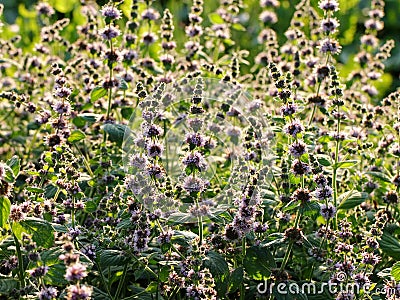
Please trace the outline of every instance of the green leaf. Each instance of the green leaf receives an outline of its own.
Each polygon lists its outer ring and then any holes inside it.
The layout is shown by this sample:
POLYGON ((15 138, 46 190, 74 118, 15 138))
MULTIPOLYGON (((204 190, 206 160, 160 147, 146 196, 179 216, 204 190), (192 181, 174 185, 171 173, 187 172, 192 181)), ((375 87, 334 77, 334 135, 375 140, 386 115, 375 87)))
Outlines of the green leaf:
POLYGON ((106 95, 107 95, 107 90, 102 87, 95 87, 92 91, 90 95, 90 98, 91 102, 94 102, 103 97, 106 95))
POLYGON ((365 201, 368 197, 368 193, 356 191, 352 190, 340 195, 338 199, 340 203, 338 209, 350 209, 355 207, 359 205, 365 201))
POLYGON ((75 126, 79 128, 81 128, 85 126, 86 122, 87 121, 83 118, 79 116, 78 116, 74 118, 73 117, 72 121, 75 126))
POLYGON ((90 200, 85 203, 85 212, 91 213, 96 211, 97 209, 97 203, 94 201, 90 200))
POLYGON ((313 201, 305 203, 301 206, 300 210, 304 215, 308 216, 312 216, 319 213, 320 209, 320 206, 317 201, 313 201))
POLYGON ((129 18, 130 16, 130 15, 132 8, 132 0, 124 0, 122 4, 119 7, 124 15, 125 17, 129 18))
POLYGON ((160 269, 159 276, 159 280, 162 282, 167 282, 168 280, 169 275, 171 270, 171 267, 169 266, 164 266, 160 269))
POLYGON ((28 187, 30 186, 26 187, 26 190, 30 192, 38 194, 46 192, 45 191, 45 190, 41 188, 37 187, 28 187))
POLYGON ((19 222, 14 222, 12 225, 12 230, 16 237, 20 240, 22 239, 22 233, 26 233, 32 236, 33 241, 36 242, 37 246, 42 247, 48 248, 52 246, 54 242, 54 236, 53 234, 54 230, 50 223, 41 219, 31 217, 19 222))
POLYGON ((86 137, 85 133, 84 133, 80 130, 76 130, 72 132, 70 136, 69 136, 67 140, 71 143, 75 143, 79 141, 84 139, 86 137))
POLYGON ((121 110, 121 114, 124 119, 129 120, 130 120, 131 117, 133 113, 133 108, 131 107, 123 107, 121 110))
POLYGON ((350 168, 359 163, 358 162, 357 160, 349 160, 345 161, 339 162, 333 165, 333 168, 339 169, 340 168, 350 168))
POLYGON ((228 265, 223 256, 216 252, 210 250, 203 261, 204 267, 209 269, 215 280, 218 294, 220 297, 226 293, 228 289, 229 269, 228 265))
POLYGON ((10 200, 6 197, 0 197, 0 228, 5 228, 7 223, 8 217, 9 217, 11 204, 10 200))
POLYGON ((265 247, 253 246, 247 250, 246 255, 244 259, 243 265, 246 272, 250 277, 256 280, 264 280, 268 278, 271 273, 271 269, 276 267, 274 259, 271 252, 265 247))
POLYGON ((45 195, 44 195, 46 199, 49 199, 54 197, 58 189, 58 187, 52 184, 50 184, 45 187, 45 195))
POLYGON ((16 178, 13 171, 10 167, 11 166, 5 165, 3 163, 3 167, 5 172, 4 176, 4 180, 9 183, 14 183, 16 178))
POLYGON ((328 142, 333 140, 333 137, 332 137, 328 135, 325 135, 321 136, 319 139, 318 137, 318 142, 323 143, 328 143, 328 142))
POLYGON ((391 274, 396 281, 400 281, 400 261, 396 262, 392 267, 391 274))
POLYGON ((317 156, 317 159, 320 165, 321 164, 323 166, 330 166, 331 164, 329 157, 330 156, 325 155, 321 155, 323 154, 317 156))
POLYGON ((111 141, 115 142, 119 145, 122 145, 123 140, 125 132, 125 129, 126 131, 128 127, 126 125, 116 124, 106 124, 103 126, 103 130, 108 134, 111 141))
POLYGON ((398 260, 400 260, 400 242, 395 238, 385 231, 379 241, 380 247, 384 253, 398 260))
POLYGON ((168 221, 169 221, 175 224, 182 224, 187 223, 193 220, 193 218, 191 214, 187 213, 179 212, 175 212, 177 213, 173 213, 168 217, 168 221))
POLYGON ((129 89, 129 84, 123 79, 121 79, 120 82, 119 89, 125 91, 129 89))
POLYGON ((223 256, 218 253, 213 251, 209 251, 206 256, 203 262, 204 262, 204 266, 210 270, 214 277, 221 277, 226 275, 229 271, 228 265, 223 256))
POLYGON ((42 252, 40 256, 43 264, 49 267, 49 269, 44 278, 45 283, 51 285, 61 286, 67 284, 68 281, 64 278, 66 268, 64 264, 60 261, 59 256, 65 252, 64 250, 57 247, 58 248, 52 248, 48 250, 42 252))
POLYGON ((111 250, 105 250, 99 251, 99 261, 100 265, 103 269, 107 269, 108 267, 119 266, 125 265, 127 263, 128 259, 127 257, 123 255, 122 251, 114 250, 109 249, 111 250))
POLYGON ((244 272, 243 267, 239 267, 232 272, 230 276, 230 282, 229 291, 231 292, 235 292, 240 286, 243 282, 244 272))
POLYGON ((29 130, 35 130, 40 128, 40 124, 39 123, 35 121, 36 122, 32 122, 28 123, 27 128, 29 130))
POLYGON ((99 120, 102 116, 99 114, 88 113, 84 113, 78 116, 82 117, 85 120, 90 123, 93 123, 99 120))
POLYGON ((52 7, 56 10, 61 13, 68 13, 72 11, 79 1, 75 0, 61 1, 57 0, 51 0, 50 3, 52 7))
POLYGON ((209 19, 212 24, 223 24, 224 22, 224 21, 221 16, 217 13, 212 13, 208 15, 209 19))
POLYGON ((11 169, 16 179, 17 176, 18 177, 20 170, 20 160, 18 156, 14 155, 13 157, 6 162, 7 164, 11 169))
MULTIPOLYGON (((7 295, 11 295, 11 292, 15 289, 17 289, 19 285, 19 281, 13 278, 0 278, 0 295, 7 295)), ((6 297, 5 299, 8 299, 7 296, 6 297)))
POLYGON ((152 293, 156 293, 158 288, 158 284, 157 282, 153 282, 151 283, 150 283, 146 289, 147 292, 152 293))
POLYGON ((381 172, 372 171, 369 171, 365 173, 367 174, 382 181, 390 183, 391 181, 390 177, 385 174, 381 172))
POLYGON ((236 23, 232 25, 232 28, 238 31, 246 31, 246 29, 243 25, 239 23, 236 23))
MULTIPOLYGON (((59 247, 54 247, 47 250, 41 252, 40 256, 43 264, 49 267, 48 271, 44 278, 45 283, 50 285, 61 286, 66 284, 69 282, 65 278, 65 269, 66 269, 65 265, 59 258, 60 255, 66 253, 63 249, 59 247)), ((90 266, 92 265, 91 261, 84 255, 75 251, 73 252, 76 254, 80 254, 80 261, 84 263, 85 265, 90 266)))

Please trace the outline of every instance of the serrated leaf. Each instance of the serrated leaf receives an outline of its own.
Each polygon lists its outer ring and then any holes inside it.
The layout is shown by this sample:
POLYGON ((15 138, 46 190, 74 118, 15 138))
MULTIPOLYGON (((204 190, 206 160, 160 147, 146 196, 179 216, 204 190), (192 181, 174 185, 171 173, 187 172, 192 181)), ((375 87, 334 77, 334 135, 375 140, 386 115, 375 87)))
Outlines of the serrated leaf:
POLYGON ((122 252, 117 250, 113 250, 109 249, 110 250, 105 250, 99 251, 99 262, 102 268, 103 268, 107 269, 108 267, 125 265, 128 260, 129 259, 125 256, 124 256, 122 252))
POLYGON ((368 197, 368 193, 356 191, 352 190, 354 191, 349 191, 339 196, 338 199, 340 203, 338 209, 350 209, 355 207, 359 205, 365 201, 368 197))
POLYGON ((96 211, 97 210, 97 206, 98 206, 96 202, 91 200, 85 203, 85 212, 91 213, 96 211))
POLYGON ((125 91, 129 89, 129 84, 123 79, 121 79, 120 82, 119 89, 125 91))
POLYGON ((223 256, 218 253, 213 251, 209 251, 206 256, 203 262, 204 262, 204 266, 210 270, 214 277, 221 277, 227 275, 229 271, 228 265, 223 256))
POLYGON ((245 270, 248 275, 252 278, 256 280, 263 280, 268 278, 271 273, 271 269, 277 267, 271 252, 265 247, 254 246, 247 249, 243 264, 245 270))
POLYGON ((45 198, 50 199, 54 197, 58 189, 58 187, 52 184, 50 184, 45 187, 45 195, 44 193, 45 198))
POLYGON ((396 281, 400 281, 400 261, 396 262, 392 267, 391 274, 396 281))
POLYGON ((390 183, 391 181, 390 177, 385 174, 381 172, 371 171, 369 171, 365 173, 373 177, 382 181, 390 183))
POLYGON ((333 168, 339 169, 340 168, 350 168, 359 163, 358 162, 357 160, 349 160, 345 161, 339 162, 333 165, 333 168))
POLYGON ((40 247, 44 247, 48 248, 52 246, 54 242, 54 236, 53 234, 54 230, 51 224, 41 219, 31 217, 19 222, 14 222, 12 225, 12 230, 16 237, 20 240, 22 239, 22 234, 25 233, 32 235, 32 240, 40 247))
POLYGON ((317 201, 312 201, 306 203, 301 206, 300 210, 303 214, 307 216, 311 216, 317 214, 320 210, 320 206, 317 201))
POLYGON ((90 95, 90 98, 91 102, 94 102, 103 97, 106 95, 107 95, 107 90, 102 87, 95 87, 92 91, 90 95))
MULTIPOLYGON (((17 289, 19 285, 19 281, 13 278, 0 278, 0 295, 11 295, 11 292, 15 289, 17 289)), ((7 296, 6 299, 8 299, 7 296)))
POLYGON ((80 130, 76 130, 72 132, 70 136, 69 136, 67 140, 71 143, 75 143, 79 141, 84 139, 86 137, 85 133, 84 133, 80 130))
POLYGON ((381 271, 377 273, 377 276, 383 278, 387 278, 388 280, 391 276, 391 268, 386 268, 381 271))
POLYGON ((229 291, 232 292, 236 291, 240 286, 243 282, 244 272, 243 267, 237 267, 230 275, 230 280, 229 291))
POLYGON ((18 156, 14 155, 13 157, 6 162, 7 164, 11 169, 13 173, 15 178, 18 177, 20 170, 20 160, 18 156))
POLYGON ((131 107, 123 107, 121 110, 121 114, 124 119, 129 120, 132 116, 133 112, 133 108, 131 107))
POLYGON ((400 242, 395 238, 385 231, 379 241, 379 244, 382 251, 388 255, 398 260, 400 260, 400 242))
POLYGON ((122 145, 123 140, 125 132, 125 131, 128 127, 126 125, 116 124, 106 124, 103 126, 103 130, 108 134, 111 141, 115 142, 119 145, 122 145))
POLYGON ((327 143, 333 140, 333 137, 332 137, 328 135, 325 135, 321 136, 319 139, 318 137, 318 142, 323 143, 327 143))
POLYGON ((178 213, 173 213, 168 217, 168 221, 172 222, 176 224, 183 224, 189 222, 193 220, 193 217, 188 213, 176 212, 178 213))
POLYGON ((323 166, 330 166, 331 164, 331 160, 330 162, 329 156, 325 155, 318 155, 317 158, 318 162, 323 166))
POLYGON ((8 217, 9 217, 11 204, 10 200, 6 197, 0 197, 0 228, 5 228, 7 223, 8 217))
POLYGON ((81 128, 85 126, 86 122, 87 121, 83 118, 79 116, 78 116, 74 118, 73 117, 72 121, 75 126, 79 128, 81 128))
POLYGON ((16 179, 13 171, 10 167, 10 166, 3 164, 4 174, 4 180, 9 183, 14 183, 15 179, 16 179))

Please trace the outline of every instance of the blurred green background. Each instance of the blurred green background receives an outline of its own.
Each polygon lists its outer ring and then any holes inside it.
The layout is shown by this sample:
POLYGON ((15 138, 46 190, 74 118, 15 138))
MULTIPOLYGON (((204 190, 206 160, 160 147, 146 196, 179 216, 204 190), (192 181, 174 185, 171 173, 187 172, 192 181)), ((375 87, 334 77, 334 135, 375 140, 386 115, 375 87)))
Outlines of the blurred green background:
MULTIPOLYGON (((370 0, 340 0, 340 12, 336 14, 341 23, 339 38, 343 49, 339 59, 343 66, 341 71, 344 76, 353 70, 353 59, 359 45, 359 39, 363 32, 364 28, 363 24, 366 19, 366 10, 370 4, 370 0)), ((390 59, 386 62, 387 70, 391 76, 384 76, 384 94, 388 94, 400 86, 400 17, 400 0, 386 0, 384 23, 386 27, 378 34, 381 41, 394 38, 396 46, 390 59)), ((34 12, 34 5, 38 2, 35 0, 0 0, 5 5, 4 20, 10 24, 18 24, 19 28, 14 30, 22 36, 24 45, 29 48, 39 30, 34 12)), ((261 51, 263 46, 257 44, 257 36, 261 28, 258 20, 258 16, 262 9, 259 5, 259 0, 243 0, 246 7, 241 15, 242 24, 247 28, 247 32, 237 31, 232 32, 232 38, 241 49, 248 49, 250 53, 250 62, 261 51)), ((187 17, 192 1, 188 0, 156 0, 153 4, 161 13, 164 8, 169 8, 174 15, 176 28, 175 35, 178 46, 183 44, 185 40, 184 25, 187 21, 187 17)), ((79 13, 80 0, 49 0, 57 12, 57 18, 68 17, 73 20, 70 26, 70 32, 72 36, 75 32, 74 28, 75 24, 80 24, 85 21, 79 13)), ((279 22, 271 26, 277 33, 281 45, 285 40, 284 33, 288 27, 292 15, 299 0, 280 0, 281 5, 277 10, 279 22)), ((219 1, 213 0, 205 0, 204 15, 205 26, 210 24, 207 16, 219 6, 219 1)), ((100 5, 105 4, 106 0, 95 1, 100 5)), ((312 4, 317 7, 318 0, 311 0, 312 4)), ((132 0, 125 0, 127 6, 132 0)), ((5 35, 12 33, 6 31, 5 35)), ((245 72, 249 70, 244 67, 245 72)))

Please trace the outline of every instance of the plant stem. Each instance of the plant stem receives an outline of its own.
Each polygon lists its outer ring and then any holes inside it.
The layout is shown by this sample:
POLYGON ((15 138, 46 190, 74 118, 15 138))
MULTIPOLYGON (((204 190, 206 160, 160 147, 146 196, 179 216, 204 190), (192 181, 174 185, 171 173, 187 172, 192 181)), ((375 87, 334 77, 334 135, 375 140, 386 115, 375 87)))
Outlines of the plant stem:
POLYGON ((24 271, 23 261, 22 256, 20 245, 20 243, 14 233, 13 236, 13 237, 16 248, 18 260, 18 266, 19 272, 18 276, 20 281, 21 288, 25 288, 24 271))
MULTIPOLYGON (((246 254, 246 237, 243 237, 242 240, 242 267, 243 265, 244 258, 246 254)), ((245 299, 245 289, 244 282, 242 282, 242 284, 240 286, 240 299, 243 300, 245 299)))
MULTIPOLYGON (((337 125, 337 135, 335 151, 335 163, 333 167, 332 187, 333 189, 333 200, 335 208, 337 207, 337 169, 339 151, 339 147, 340 141, 339 143, 340 124, 340 120, 339 118, 337 125)), ((334 230, 337 230, 337 214, 336 214, 333 220, 333 224, 334 230)))
POLYGON ((293 245, 293 241, 290 241, 290 242, 284 257, 280 268, 280 271, 281 273, 284 269, 288 261, 292 248, 293 245))
MULTIPOLYGON (((111 109, 112 91, 112 87, 109 87, 108 96, 108 105, 106 119, 107 121, 109 118, 109 117, 111 109)), ((113 72, 113 68, 112 64, 109 64, 109 69, 110 67, 109 74, 109 79, 112 83, 113 72)), ((110 41, 110 46, 111 54, 113 51, 113 44, 111 39, 110 41)))
MULTIPOLYGON (((289 259, 290 255, 294 242, 295 241, 291 240, 288 247, 282 262, 280 269, 281 273, 283 271, 289 259)), ((294 228, 298 228, 298 226, 302 213, 301 211, 298 211, 296 215, 295 224, 294 223, 294 228)), ((301 210, 301 207, 300 208, 301 210)))
POLYGON ((203 220, 201 215, 198 219, 199 235, 200 239, 199 244, 201 247, 203 240, 203 220))
POLYGON ((115 299, 119 299, 119 295, 122 289, 122 287, 125 281, 127 271, 128 267, 128 263, 126 263, 124 267, 122 277, 119 282, 116 293, 115 294, 115 299))
POLYGON ((101 267, 98 261, 96 260, 94 260, 95 263, 98 269, 100 274, 101 280, 103 284, 106 289, 106 291, 109 296, 111 300, 114 300, 114 296, 113 298, 110 292, 108 284, 106 284, 105 278, 103 273, 101 269, 101 267))

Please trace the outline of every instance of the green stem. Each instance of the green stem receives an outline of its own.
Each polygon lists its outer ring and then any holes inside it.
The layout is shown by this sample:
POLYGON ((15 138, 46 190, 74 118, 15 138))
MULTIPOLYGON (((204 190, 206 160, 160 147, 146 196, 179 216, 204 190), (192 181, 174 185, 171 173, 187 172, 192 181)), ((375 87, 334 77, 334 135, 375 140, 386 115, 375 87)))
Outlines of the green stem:
POLYGON ((72 228, 75 228, 75 197, 72 197, 72 201, 71 216, 71 222, 72 228))
POLYGON ((203 219, 201 215, 198 219, 199 232, 200 242, 199 240, 199 244, 201 247, 203 240, 203 219))
POLYGON ((287 263, 292 249, 293 243, 293 241, 290 241, 289 245, 284 257, 280 268, 280 272, 282 272, 284 269, 287 263))
MULTIPOLYGON (((289 259, 290 255, 294 242, 295 241, 291 240, 288 247, 284 257, 280 268, 280 272, 282 272, 284 269, 289 259)), ((298 228, 299 222, 301 218, 302 212, 300 211, 298 211, 295 221, 294 228, 298 228)), ((300 208, 301 210, 301 207, 300 208)))
MULTIPOLYGON (((335 163, 333 169, 332 185, 333 191, 333 198, 334 206, 337 207, 337 166, 339 159, 338 160, 339 151, 339 147, 340 143, 338 137, 339 139, 340 127, 340 120, 339 118, 337 125, 337 137, 335 151, 335 163)), ((337 230, 337 214, 336 214, 333 220, 333 224, 334 230, 337 230)))
MULTIPOLYGON (((242 240, 242 265, 243 267, 244 258, 246 254, 246 237, 243 237, 242 240)), ((245 298, 245 289, 244 282, 242 282, 240 286, 240 300, 244 300, 245 298)))
POLYGON ((317 105, 315 104, 314 104, 312 113, 309 120, 308 125, 309 126, 310 126, 314 117, 316 110, 317 105))
POLYGON ((119 296, 121 292, 123 284, 124 284, 125 280, 128 267, 128 263, 126 263, 124 267, 122 277, 119 282, 116 293, 115 294, 115 299, 119 299, 119 296))
POLYGON ((82 156, 85 167, 86 167, 87 171, 92 178, 93 179, 95 177, 93 172, 92 171, 89 163, 87 159, 83 154, 79 148, 75 143, 74 145, 75 147, 81 156, 82 156))
MULTIPOLYGON (((110 87, 108 93, 108 104, 106 120, 110 119, 109 118, 110 113, 111 109, 112 91, 112 87, 110 87)), ((109 64, 109 69, 110 67, 109 74, 109 80, 112 81, 113 73, 113 68, 112 64, 109 64)), ((111 54, 113 51, 113 47, 112 40, 110 40, 110 46, 111 54)))
POLYGON ((94 260, 95 263, 99 271, 102 283, 106 289, 106 291, 111 300, 115 300, 114 299, 111 294, 109 288, 108 284, 107 284, 103 273, 101 267, 99 263, 96 258, 96 260, 94 260))
POLYGON ((25 288, 24 271, 23 261, 22 256, 20 244, 14 233, 13 235, 14 241, 16 248, 18 260, 18 266, 19 272, 18 276, 20 281, 21 288, 25 288))

